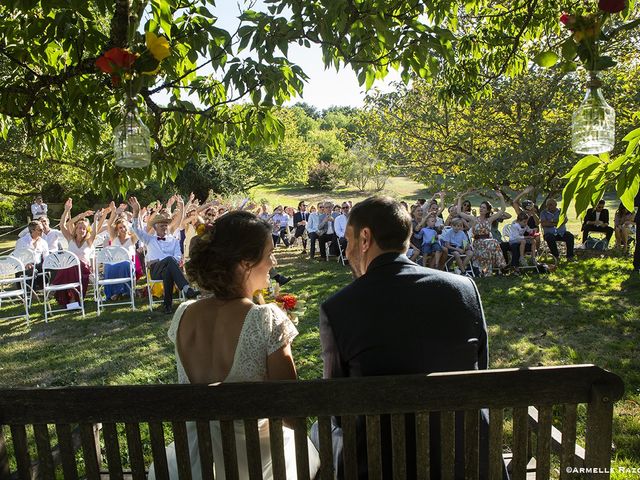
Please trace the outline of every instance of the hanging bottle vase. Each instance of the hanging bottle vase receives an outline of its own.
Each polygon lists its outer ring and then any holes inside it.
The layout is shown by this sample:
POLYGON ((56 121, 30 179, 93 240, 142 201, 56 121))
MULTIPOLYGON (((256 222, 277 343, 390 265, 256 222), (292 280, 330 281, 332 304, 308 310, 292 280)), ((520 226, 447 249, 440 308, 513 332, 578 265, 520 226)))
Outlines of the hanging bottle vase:
POLYGON ((601 82, 596 72, 589 72, 589 78, 587 84, 587 92, 581 104, 574 113, 572 119, 572 151, 581 154, 598 154, 607 152, 613 149, 615 141, 615 111, 605 100, 601 91, 601 82))
POLYGON ((123 121, 114 129, 113 136, 113 147, 116 166, 128 168, 140 168, 148 166, 151 160, 150 143, 150 134, 149 130, 140 118, 136 106, 132 101, 128 101, 123 110, 123 121))

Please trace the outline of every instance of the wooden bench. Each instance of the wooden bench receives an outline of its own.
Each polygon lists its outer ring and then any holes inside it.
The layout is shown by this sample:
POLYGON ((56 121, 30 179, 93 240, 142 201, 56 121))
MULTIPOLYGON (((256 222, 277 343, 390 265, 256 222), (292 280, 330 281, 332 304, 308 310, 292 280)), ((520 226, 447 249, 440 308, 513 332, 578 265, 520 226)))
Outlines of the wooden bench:
POLYGON ((560 478, 608 478, 611 456, 613 403, 623 395, 623 384, 618 376, 591 365, 574 366, 461 372, 424 375, 234 384, 216 386, 170 385, 0 389, 0 478, 88 479, 111 478, 144 479, 152 459, 159 479, 166 470, 165 433, 172 433, 183 478, 190 478, 185 421, 197 421, 203 471, 213 471, 208 421, 220 420, 228 479, 237 478, 232 421, 243 420, 248 432, 247 448, 250 465, 261 478, 256 425, 259 418, 270 418, 272 453, 275 477, 283 478, 282 417, 295 419, 296 457, 300 479, 308 478, 306 442, 308 420, 318 418, 320 435, 321 479, 333 479, 330 416, 341 416, 345 439, 344 462, 346 478, 356 478, 355 449, 355 424, 357 415, 366 415, 370 478, 380 478, 380 414, 391 414, 393 478, 405 478, 404 413, 415 413, 416 445, 420 479, 430 479, 429 450, 429 412, 441 412, 442 479, 454 479, 454 411, 465 412, 465 479, 478 477, 478 408, 490 408, 489 443, 490 478, 500 479, 504 451, 510 458, 512 480, 530 478, 533 463, 537 479, 560 478), (585 411, 579 404, 586 404, 586 429, 583 461, 575 446, 578 419, 585 411), (567 467, 596 469, 593 475, 567 473, 567 467), (84 461, 75 456, 74 438, 84 461), (553 426, 561 426, 562 436, 553 426))

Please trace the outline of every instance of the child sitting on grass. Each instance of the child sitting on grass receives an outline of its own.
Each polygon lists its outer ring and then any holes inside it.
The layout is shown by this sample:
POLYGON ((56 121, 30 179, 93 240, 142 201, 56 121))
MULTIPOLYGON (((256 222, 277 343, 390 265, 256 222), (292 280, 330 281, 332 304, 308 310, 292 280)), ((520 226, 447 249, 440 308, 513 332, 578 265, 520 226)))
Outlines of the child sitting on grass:
POLYGON ((464 221, 460 218, 456 218, 451 221, 451 228, 446 230, 441 237, 441 241, 444 247, 442 251, 453 256, 457 266, 454 273, 465 274, 467 268, 473 257, 473 252, 467 235, 464 231, 464 221), (461 257, 465 256, 464 261, 461 257))
POLYGON ((442 248, 438 240, 438 236, 435 225, 436 225, 436 215, 432 213, 427 215, 423 221, 419 225, 420 230, 415 237, 421 239, 421 252, 423 256, 423 266, 428 266, 429 262, 434 269, 439 265, 442 248))

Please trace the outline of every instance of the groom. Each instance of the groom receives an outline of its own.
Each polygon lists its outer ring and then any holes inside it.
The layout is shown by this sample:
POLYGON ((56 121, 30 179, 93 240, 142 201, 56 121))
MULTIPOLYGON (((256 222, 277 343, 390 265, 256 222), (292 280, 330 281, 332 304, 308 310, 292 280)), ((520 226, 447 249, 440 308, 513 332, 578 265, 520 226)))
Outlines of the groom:
MULTIPOLYGON (((355 205, 350 213, 346 230, 347 248, 346 252, 355 280, 322 304, 320 311, 320 330, 325 378, 412 374, 462 370, 486 369, 488 362, 487 331, 480 298, 475 285, 470 279, 418 266, 405 256, 412 230, 411 218, 400 203, 389 197, 371 197, 355 205)), ((367 478, 366 441, 364 419, 360 417, 357 424, 357 445, 359 478, 367 478)), ((415 429, 407 424, 407 479, 416 477, 415 429)), ((383 478, 392 478, 390 433, 388 426, 382 430, 383 478)), ((439 479, 440 465, 439 432, 431 430, 431 472, 439 479)), ((463 453, 456 451, 456 479, 464 476, 463 453)), ((334 431, 334 449, 340 449, 341 430, 337 427, 334 431)), ((480 478, 487 478, 487 462, 480 461, 480 478)), ((338 478, 342 478, 342 464, 338 465, 338 478)), ((482 422, 488 426, 486 415, 482 422)), ((438 424, 434 416, 431 423, 438 424)))

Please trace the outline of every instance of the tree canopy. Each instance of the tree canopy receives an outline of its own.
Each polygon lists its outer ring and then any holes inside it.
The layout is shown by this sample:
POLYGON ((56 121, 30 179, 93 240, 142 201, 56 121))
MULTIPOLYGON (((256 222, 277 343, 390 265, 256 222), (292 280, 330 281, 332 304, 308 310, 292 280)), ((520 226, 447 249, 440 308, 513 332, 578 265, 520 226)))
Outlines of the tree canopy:
MULTIPOLYGON (((212 160, 223 155, 228 145, 257 147, 285 139, 285 125, 272 108, 302 92, 306 73, 287 58, 290 45, 320 45, 325 66, 339 68, 348 64, 354 69, 360 83, 368 88, 392 69, 398 69, 407 83, 411 77, 434 81, 438 86, 437 97, 468 101, 488 93, 499 79, 523 74, 540 54, 561 47, 564 34, 557 19, 561 11, 575 7, 576 1, 511 0, 507 2, 484 0, 418 2, 414 0, 267 0, 256 8, 253 2, 240 3, 238 29, 229 32, 220 26, 214 0, 5 0, 0 6, 0 133, 7 143, 12 135, 24 135, 28 144, 23 153, 42 163, 47 159, 66 161, 78 155, 91 173, 93 183, 122 193, 149 178, 175 179, 185 163, 204 154, 212 160), (135 49, 144 44, 144 31, 166 36, 171 54, 163 61, 159 72, 144 80, 137 96, 153 140, 152 164, 146 169, 121 170, 112 164, 111 130, 121 119, 122 91, 97 69, 96 60, 112 47, 135 49), (160 93, 169 100, 165 104, 157 100, 160 93)), ((637 27, 633 15, 636 0, 629 0, 616 29, 637 27)), ((327 129, 339 128, 345 112, 335 111, 327 121, 327 129)))

